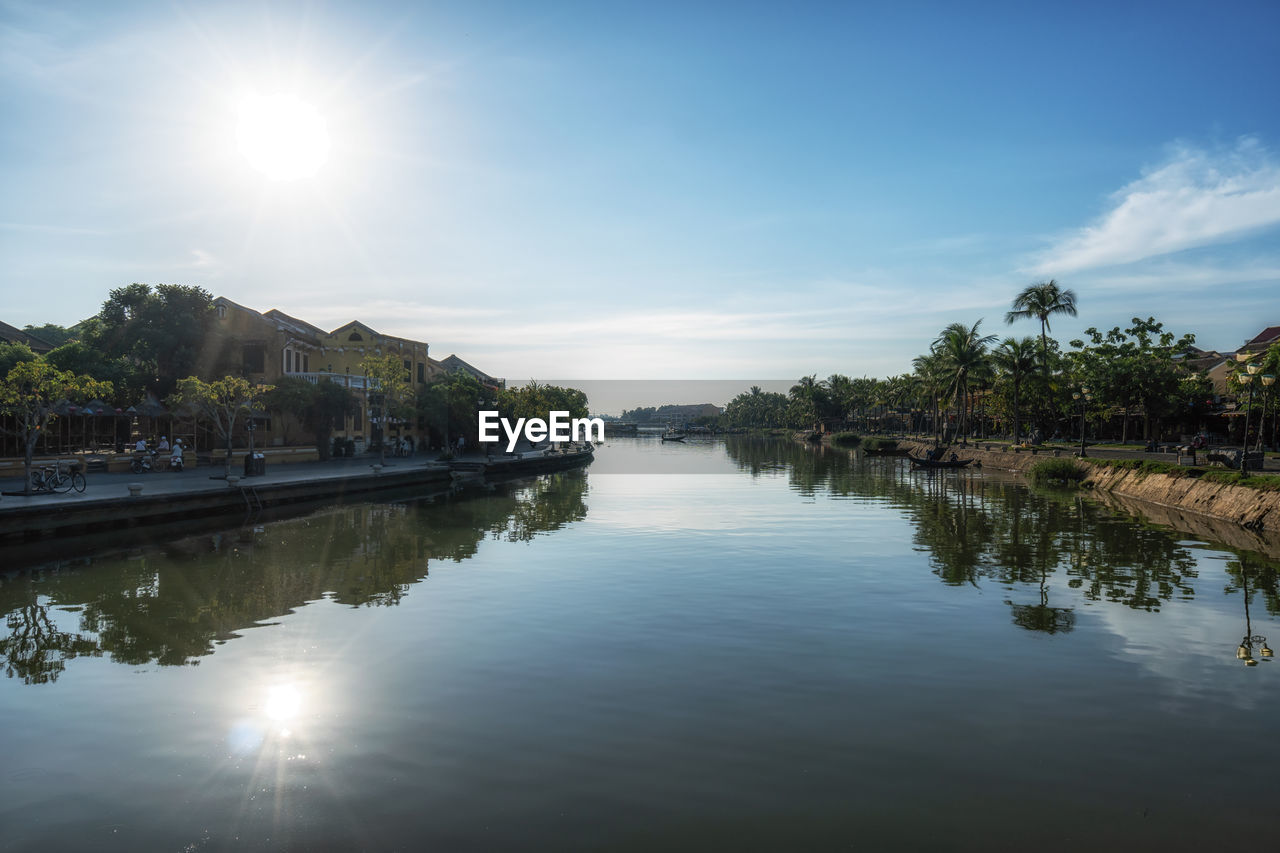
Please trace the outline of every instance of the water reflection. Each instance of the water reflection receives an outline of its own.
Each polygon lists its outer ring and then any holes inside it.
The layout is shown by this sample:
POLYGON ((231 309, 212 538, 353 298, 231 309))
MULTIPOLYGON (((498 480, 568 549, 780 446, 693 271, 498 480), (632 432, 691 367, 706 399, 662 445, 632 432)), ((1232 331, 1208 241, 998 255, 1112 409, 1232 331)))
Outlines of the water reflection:
POLYGON ((1273 658, 1273 650, 1269 647, 1265 636, 1254 634, 1250 608, 1254 594, 1261 589, 1268 612, 1277 613, 1277 580, 1280 575, 1275 566, 1249 559, 1242 554, 1238 560, 1229 562, 1226 570, 1230 579, 1226 592, 1231 594, 1238 590, 1242 593, 1244 613, 1244 634, 1236 653, 1237 659, 1247 666, 1256 666, 1258 662, 1253 653, 1255 649, 1263 660, 1270 662, 1273 658))
POLYGON ((428 577, 431 560, 461 561, 473 556, 485 538, 522 542, 586 517, 586 472, 571 471, 521 483, 493 486, 484 493, 414 502, 334 507, 303 518, 184 538, 161 547, 124 556, 70 560, 0 579, 0 607, 6 614, 6 633, 0 637, 0 653, 7 676, 33 684, 57 680, 72 659, 105 655, 122 664, 189 665, 248 628, 262 625, 321 597, 355 607, 396 606, 414 585, 428 577))
MULTIPOLYGON (((946 585, 976 587, 991 581, 1006 589, 1013 623, 1028 630, 1053 634, 1070 632, 1075 625, 1077 604, 1110 604, 1156 613, 1165 602, 1194 598, 1198 560, 1193 550, 1172 531, 1146 523, 1076 493, 1029 489, 1020 479, 983 473, 914 471, 893 457, 871 457, 838 448, 740 438, 728 441, 725 449, 741 470, 755 476, 787 476, 791 489, 806 497, 821 493, 834 497, 886 500, 913 520, 913 543, 928 555, 932 572, 946 585), (1076 593, 1056 601, 1055 579, 1076 593), (1024 601, 1026 591, 1040 600, 1024 601)), ((1253 587, 1262 590, 1268 612, 1280 613, 1275 561, 1255 554, 1250 560, 1253 587)), ((1241 562, 1227 564, 1237 590, 1245 585, 1241 562)))

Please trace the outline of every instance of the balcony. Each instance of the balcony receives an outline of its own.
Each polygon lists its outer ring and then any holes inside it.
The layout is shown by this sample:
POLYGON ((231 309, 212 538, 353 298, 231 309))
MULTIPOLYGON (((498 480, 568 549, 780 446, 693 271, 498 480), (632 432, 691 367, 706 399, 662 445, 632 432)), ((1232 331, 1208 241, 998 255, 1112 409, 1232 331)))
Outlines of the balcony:
POLYGON ((334 382, 353 391, 376 390, 379 384, 377 380, 361 375, 342 373, 320 372, 299 372, 284 374, 289 377, 299 378, 312 384, 316 384, 322 381, 334 382))

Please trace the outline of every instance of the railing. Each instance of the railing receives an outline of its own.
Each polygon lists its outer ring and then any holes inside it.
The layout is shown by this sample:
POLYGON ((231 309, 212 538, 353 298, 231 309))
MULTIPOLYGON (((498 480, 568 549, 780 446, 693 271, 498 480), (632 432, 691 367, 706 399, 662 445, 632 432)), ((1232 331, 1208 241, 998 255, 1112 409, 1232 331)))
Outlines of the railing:
POLYGON ((341 373, 319 372, 286 373, 286 376, 299 378, 312 384, 317 384, 321 381, 328 381, 333 382, 353 390, 361 390, 376 389, 380 386, 378 380, 361 375, 341 373))

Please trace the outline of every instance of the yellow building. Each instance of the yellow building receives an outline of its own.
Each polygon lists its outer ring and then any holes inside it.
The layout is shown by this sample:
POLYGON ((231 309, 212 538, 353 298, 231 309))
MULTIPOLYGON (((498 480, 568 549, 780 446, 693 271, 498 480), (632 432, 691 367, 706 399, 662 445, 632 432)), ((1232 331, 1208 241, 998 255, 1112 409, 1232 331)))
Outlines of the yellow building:
MULTIPOLYGON (((200 366, 200 374, 207 377, 230 374, 242 375, 256 383, 274 384, 289 376, 312 382, 333 381, 351 390, 358 402, 357 410, 335 434, 355 440, 357 446, 366 446, 380 435, 382 426, 370 419, 370 403, 376 403, 376 389, 371 389, 359 365, 369 356, 396 355, 402 359, 414 387, 428 383, 443 370, 428 357, 428 343, 380 333, 360 321, 351 321, 329 332, 275 309, 261 313, 219 296, 213 303, 217 319, 200 366)), ((293 423, 263 416, 255 419, 260 443, 279 445, 300 432, 293 423)), ((409 432, 416 424, 405 425, 409 432)))

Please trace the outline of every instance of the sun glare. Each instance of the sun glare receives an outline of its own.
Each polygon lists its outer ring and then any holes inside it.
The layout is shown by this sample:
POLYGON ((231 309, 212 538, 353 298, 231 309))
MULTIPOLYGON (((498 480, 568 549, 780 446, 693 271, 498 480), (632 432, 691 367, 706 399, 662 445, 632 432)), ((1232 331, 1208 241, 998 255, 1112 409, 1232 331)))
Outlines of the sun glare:
POLYGON ((268 690, 263 707, 266 716, 273 720, 281 722, 289 720, 297 716, 301 708, 302 697, 300 692, 294 685, 275 685, 268 690))
POLYGON ((325 119, 312 104, 290 94, 251 95, 240 103, 237 141, 240 152, 254 168, 272 181, 291 181, 314 176, 327 161, 330 149, 330 140, 325 119))

